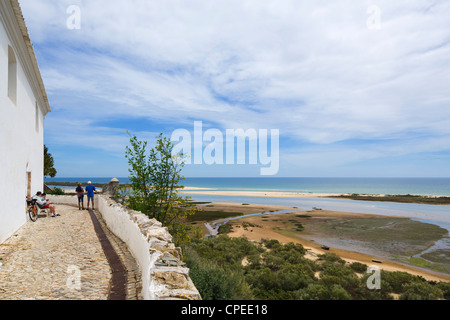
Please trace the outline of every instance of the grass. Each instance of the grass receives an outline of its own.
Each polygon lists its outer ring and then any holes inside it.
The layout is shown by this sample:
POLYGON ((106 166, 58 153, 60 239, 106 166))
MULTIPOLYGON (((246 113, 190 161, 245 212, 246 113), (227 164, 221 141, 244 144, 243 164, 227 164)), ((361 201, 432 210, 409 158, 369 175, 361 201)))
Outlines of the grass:
POLYGON ((228 218, 233 217, 245 215, 243 213, 239 212, 227 212, 219 210, 202 210, 204 211, 199 211, 197 214, 190 216, 187 218, 187 222, 208 222, 220 219, 228 218))
POLYGON ((440 263, 449 265, 450 259, 450 250, 448 249, 439 249, 420 255, 424 258, 432 262, 440 263))
POLYGON ((313 216, 301 214, 297 214, 296 216, 295 214, 295 217, 300 218, 310 218, 313 216))
POLYGON ((431 264, 430 262, 424 259, 415 257, 410 257, 408 260, 408 262, 416 266, 425 268, 429 268, 431 264))
MULTIPOLYGON (((423 257, 422 258, 418 257, 409 257, 399 256, 393 257, 398 261, 418 267, 427 269, 443 273, 450 274, 450 266, 448 263, 432 261, 428 260, 428 258, 425 254, 421 256, 423 257)), ((434 255, 434 251, 429 254, 434 255)))
POLYGON ((295 230, 291 228, 287 227, 288 228, 276 228, 275 231, 283 235, 294 238, 298 238, 299 237, 299 233, 300 231, 295 230))
POLYGON ((263 228, 259 225, 254 224, 247 222, 243 222, 242 227, 245 229, 243 230, 247 230, 249 228, 263 228))
POLYGON ((351 239, 369 243, 374 246, 386 252, 408 256, 411 256, 419 253, 426 249, 447 234, 447 230, 435 225, 424 223, 406 218, 366 218, 344 219, 326 221, 319 224, 320 231, 325 234, 331 237, 342 237, 346 239, 351 239))

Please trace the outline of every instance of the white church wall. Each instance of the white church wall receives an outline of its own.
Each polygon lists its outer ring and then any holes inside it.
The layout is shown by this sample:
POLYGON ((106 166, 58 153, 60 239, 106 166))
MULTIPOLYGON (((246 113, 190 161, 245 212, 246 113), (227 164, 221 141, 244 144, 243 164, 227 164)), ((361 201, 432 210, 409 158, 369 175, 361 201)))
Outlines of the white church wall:
POLYGON ((25 199, 29 188, 31 195, 43 189, 43 176, 44 112, 43 106, 39 105, 39 92, 35 88, 27 67, 29 57, 23 56, 26 52, 24 43, 19 42, 23 39, 15 39, 14 34, 16 35, 14 26, 7 25, 4 9, 7 5, 3 4, 0 23, 0 155, 0 193, 3 200, 7 202, 0 211, 0 243, 2 243, 21 227, 27 220, 25 199), (8 95, 9 76, 11 70, 8 66, 10 47, 14 53, 16 61, 16 95, 14 100, 8 95), (28 188, 28 173, 31 173, 31 184, 28 188), (38 115, 36 115, 36 105, 38 105, 38 115))

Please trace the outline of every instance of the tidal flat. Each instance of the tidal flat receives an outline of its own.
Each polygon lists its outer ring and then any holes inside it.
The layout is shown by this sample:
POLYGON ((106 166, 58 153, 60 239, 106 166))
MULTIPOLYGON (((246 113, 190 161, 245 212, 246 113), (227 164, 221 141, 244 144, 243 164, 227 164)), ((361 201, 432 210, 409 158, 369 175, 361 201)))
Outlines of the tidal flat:
POLYGON ((321 251, 322 246, 330 247, 329 252, 334 252, 343 258, 369 264, 375 259, 383 261, 380 267, 400 271, 411 271, 415 269, 421 275, 420 269, 426 273, 439 274, 445 279, 450 279, 449 249, 439 247, 433 250, 434 246, 448 236, 448 231, 436 225, 419 221, 404 217, 389 217, 370 214, 362 214, 321 210, 307 211, 300 214, 293 209, 293 212, 274 215, 266 215, 250 217, 232 221, 229 236, 236 237, 245 236, 251 240, 274 239, 284 243, 291 242, 300 243, 307 247, 323 253, 328 251, 321 251), (244 228, 244 224, 252 226, 244 228))

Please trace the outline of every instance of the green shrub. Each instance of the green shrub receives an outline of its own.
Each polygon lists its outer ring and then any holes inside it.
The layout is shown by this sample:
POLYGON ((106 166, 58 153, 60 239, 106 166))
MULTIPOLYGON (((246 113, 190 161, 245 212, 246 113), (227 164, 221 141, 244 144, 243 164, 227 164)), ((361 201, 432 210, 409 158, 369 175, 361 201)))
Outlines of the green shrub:
POLYGON ((449 300, 450 300, 450 283, 448 282, 439 282, 437 285, 438 288, 443 292, 444 298, 444 299, 449 300))
POLYGON ((213 239, 193 241, 184 245, 185 261, 190 269, 191 278, 201 294, 204 300, 217 300, 221 299, 238 300, 247 300, 251 299, 264 300, 290 300, 294 299, 313 300, 393 300, 392 293, 400 294, 402 299, 408 300, 425 299, 448 299, 450 292, 450 284, 427 282, 424 278, 403 272, 391 272, 381 271, 381 290, 368 290, 367 285, 367 280, 370 275, 366 273, 367 266, 361 263, 353 263, 348 266, 340 257, 332 253, 322 254, 316 262, 305 258, 305 250, 303 246, 294 243, 282 244, 275 240, 262 240, 260 244, 251 242, 245 238, 231 238, 225 235, 221 235, 213 239), (319 279, 314 276, 317 271, 321 271, 319 279), (357 272, 362 273, 362 278, 358 277, 357 272), (242 265, 245 258, 246 264, 242 265))
POLYGON ((231 232, 232 232, 233 228, 232 225, 231 225, 227 223, 228 224, 221 225, 218 229, 218 233, 221 234, 227 234, 231 232))
POLYGON ((200 294, 204 300, 228 300, 232 298, 232 287, 230 282, 223 269, 211 262, 203 259, 194 251, 189 248, 185 248, 184 252, 185 256, 185 262, 190 266, 190 276, 200 294))
POLYGON ((404 293, 404 286, 411 283, 416 282, 426 282, 426 280, 418 276, 413 275, 406 272, 394 271, 396 272, 390 272, 382 270, 381 273, 381 278, 389 284, 391 289, 393 293, 400 294, 404 293))
POLYGON ((414 282, 403 285, 403 289, 404 293, 400 296, 400 300, 435 300, 444 298, 443 292, 437 287, 425 282, 414 282))
POLYGON ((200 294, 204 300, 230 300, 232 297, 232 288, 229 283, 227 278, 223 271, 219 268, 197 264, 193 264, 190 268, 190 276, 197 288, 200 294))
POLYGON ((48 193, 51 195, 65 195, 64 189, 63 191, 61 188, 59 188, 55 187, 51 192, 48 193))
POLYGON ((269 249, 276 249, 280 247, 281 245, 279 241, 278 240, 274 240, 262 239, 262 241, 261 241, 264 246, 269 249))
POLYGON ((319 261, 329 262, 334 263, 345 264, 345 260, 342 259, 334 253, 325 253, 327 254, 318 255, 319 259, 319 261))
POLYGON ((346 292, 346 290, 339 285, 334 284, 330 288, 322 284, 312 284, 307 288, 298 292, 297 297, 300 300, 351 300, 352 298, 350 294, 346 292))
POLYGON ((350 264, 350 268, 354 271, 358 273, 363 273, 367 271, 368 267, 368 266, 362 263, 356 262, 354 262, 350 264))

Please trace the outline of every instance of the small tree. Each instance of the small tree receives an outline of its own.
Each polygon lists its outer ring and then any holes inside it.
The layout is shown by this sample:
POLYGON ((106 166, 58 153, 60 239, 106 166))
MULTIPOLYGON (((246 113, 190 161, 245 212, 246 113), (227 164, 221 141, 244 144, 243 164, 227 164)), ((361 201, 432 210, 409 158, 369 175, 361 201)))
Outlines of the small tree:
POLYGON ((148 216, 157 220, 169 229, 177 245, 189 240, 188 232, 188 227, 183 223, 183 219, 190 215, 195 214, 197 210, 195 206, 189 201, 191 197, 183 197, 178 194, 178 189, 183 188, 178 184, 184 179, 181 174, 182 169, 184 165, 184 156, 181 154, 172 155, 173 145, 169 139, 160 134, 157 138, 156 146, 147 153, 148 142, 144 141, 139 141, 136 136, 132 136, 130 140, 130 146, 126 146, 126 158, 128 158, 131 187, 131 192, 128 201, 130 208, 143 212, 148 216))
POLYGON ((54 167, 54 160, 52 155, 48 152, 48 148, 44 145, 44 176, 46 177, 50 177, 52 178, 56 176, 57 172, 57 171, 54 167))

